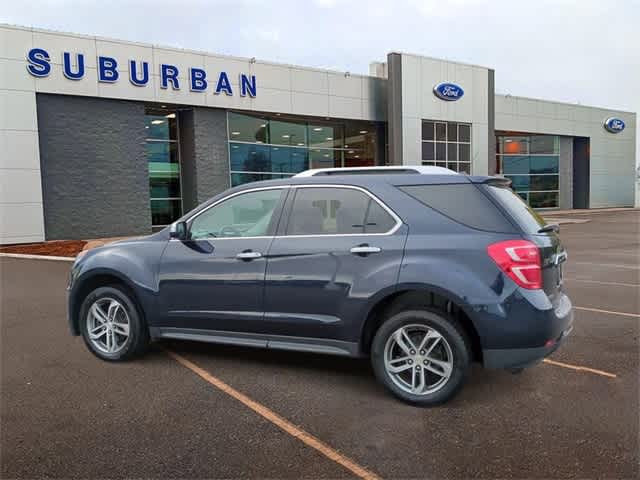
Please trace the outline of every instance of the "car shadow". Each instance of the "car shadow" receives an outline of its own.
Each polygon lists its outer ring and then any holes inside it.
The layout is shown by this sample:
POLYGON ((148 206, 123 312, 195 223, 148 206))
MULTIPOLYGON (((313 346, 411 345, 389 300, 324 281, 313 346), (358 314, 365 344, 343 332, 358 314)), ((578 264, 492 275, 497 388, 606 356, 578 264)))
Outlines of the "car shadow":
MULTIPOLYGON (((215 344, 177 340, 167 340, 155 343, 152 349, 159 353, 166 349, 184 355, 206 369, 209 367, 197 361, 218 363, 224 368, 234 367, 245 368, 250 372, 268 370, 268 374, 285 374, 300 378, 303 383, 311 378, 330 378, 333 387, 353 391, 353 395, 367 395, 368 398, 393 399, 377 381, 368 358, 355 358, 311 353, 215 344)), ((445 405, 435 408, 459 408, 472 403, 485 403, 488 398, 513 396, 514 391, 531 382, 531 375, 526 371, 518 376, 502 370, 485 370, 480 363, 474 363, 472 367, 470 376, 461 393, 445 405)))

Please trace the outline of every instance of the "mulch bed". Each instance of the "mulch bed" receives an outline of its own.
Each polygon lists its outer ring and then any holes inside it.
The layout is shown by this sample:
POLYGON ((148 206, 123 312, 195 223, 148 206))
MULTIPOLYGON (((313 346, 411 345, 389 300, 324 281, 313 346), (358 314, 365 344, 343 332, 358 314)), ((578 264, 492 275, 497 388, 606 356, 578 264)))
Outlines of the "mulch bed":
POLYGON ((14 245, 4 246, 0 247, 0 253, 9 253, 26 254, 52 256, 69 257, 75 257, 83 248, 87 242, 80 240, 63 240, 61 241, 52 241, 40 243, 14 245))

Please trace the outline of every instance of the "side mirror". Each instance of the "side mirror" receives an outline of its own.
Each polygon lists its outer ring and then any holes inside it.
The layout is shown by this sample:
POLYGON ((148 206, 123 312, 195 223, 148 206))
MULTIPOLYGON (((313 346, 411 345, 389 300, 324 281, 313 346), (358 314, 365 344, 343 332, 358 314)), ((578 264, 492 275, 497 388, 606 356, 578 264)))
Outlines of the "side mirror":
POLYGON ((183 240, 188 240, 188 230, 186 222, 182 221, 183 222, 178 222, 171 225, 170 232, 170 238, 174 239, 183 240))

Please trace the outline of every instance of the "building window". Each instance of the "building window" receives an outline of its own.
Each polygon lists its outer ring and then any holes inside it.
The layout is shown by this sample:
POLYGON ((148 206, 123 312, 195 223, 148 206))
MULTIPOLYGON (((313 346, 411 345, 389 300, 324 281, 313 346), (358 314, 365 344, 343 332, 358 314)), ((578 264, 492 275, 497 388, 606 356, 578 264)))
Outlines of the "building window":
POLYGON ((150 196, 150 202, 152 218, 152 230, 156 231, 170 224, 182 215, 182 203, 181 180, 178 135, 178 124, 176 112, 161 110, 155 110, 147 109, 145 116, 145 125, 146 141, 145 146, 149 172, 150 196))
POLYGON ((471 173, 471 125, 462 123, 450 122, 442 122, 427 120, 422 120, 422 164, 439 166, 460 172, 471 173))
POLYGON ((383 162, 376 157, 377 145, 376 125, 370 122, 350 121, 311 121, 289 118, 283 116, 251 115, 229 112, 228 117, 228 128, 231 186, 234 186, 254 181, 285 178, 310 168, 327 168, 357 166, 372 166, 383 162))
POLYGON ((544 135, 497 135, 497 172, 512 180, 512 187, 532 208, 559 208, 559 137, 544 135))

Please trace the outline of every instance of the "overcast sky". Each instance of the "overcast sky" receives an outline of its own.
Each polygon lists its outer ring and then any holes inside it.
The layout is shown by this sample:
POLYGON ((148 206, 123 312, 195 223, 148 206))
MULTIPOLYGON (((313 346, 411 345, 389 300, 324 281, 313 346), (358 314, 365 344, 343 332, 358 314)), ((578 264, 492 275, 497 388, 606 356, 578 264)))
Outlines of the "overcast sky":
POLYGON ((388 51, 402 51, 487 66, 495 69, 497 92, 640 112, 640 0, 441 0, 377 0, 359 1, 337 0, 225 0, 81 1, 77 0, 21 1, 0 0, 0 22, 117 38, 302 65, 367 73, 369 61, 384 61, 388 51))

